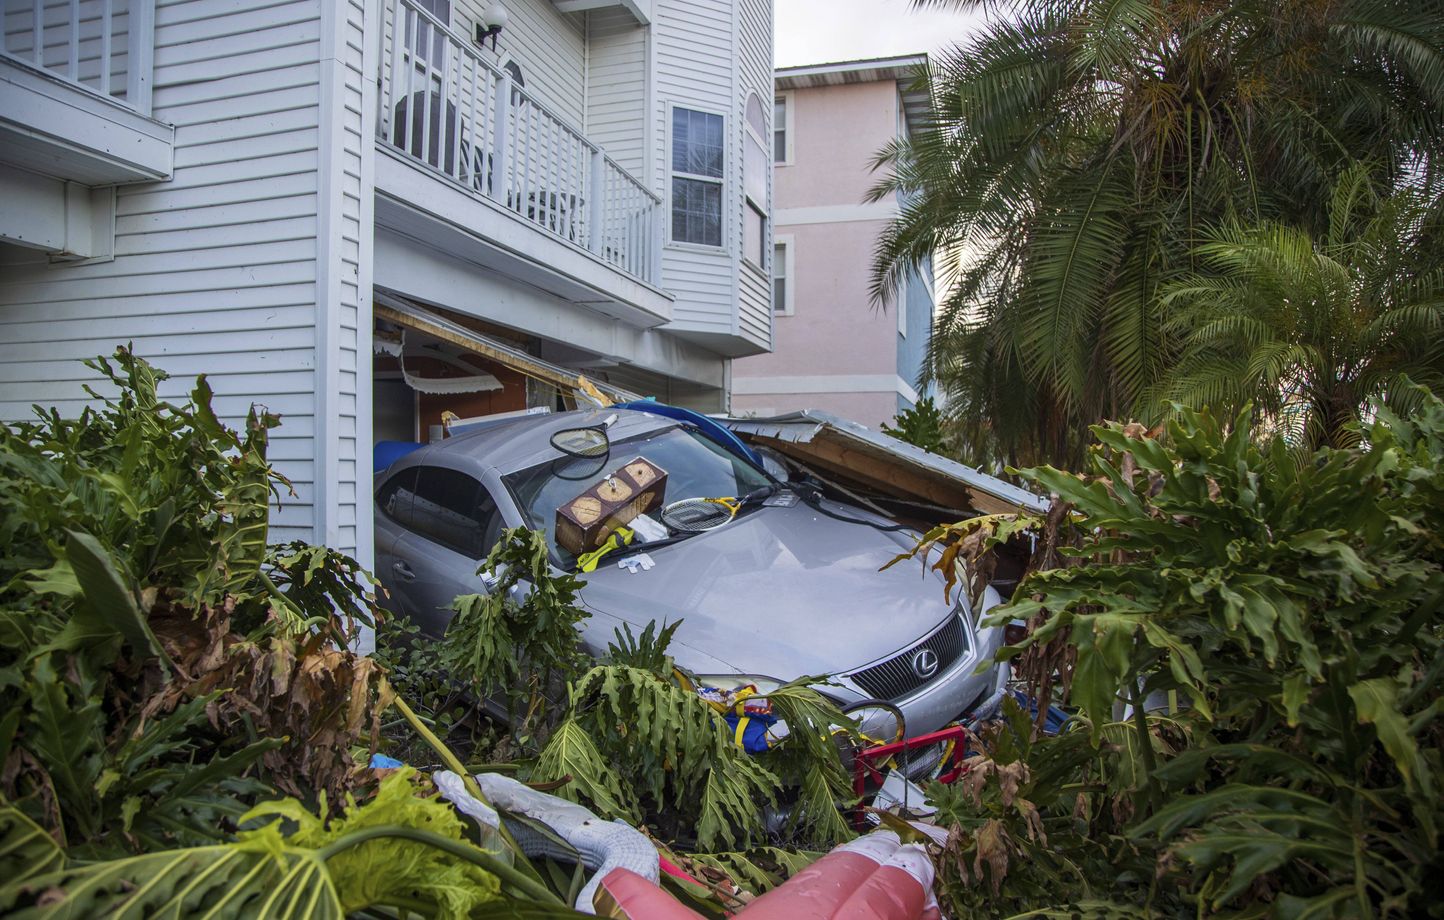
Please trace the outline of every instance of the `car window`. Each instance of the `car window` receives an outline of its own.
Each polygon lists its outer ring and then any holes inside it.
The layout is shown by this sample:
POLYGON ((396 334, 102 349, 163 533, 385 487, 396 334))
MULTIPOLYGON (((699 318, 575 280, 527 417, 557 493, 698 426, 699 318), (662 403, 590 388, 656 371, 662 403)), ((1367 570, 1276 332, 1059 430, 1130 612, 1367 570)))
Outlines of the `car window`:
POLYGON ((423 466, 420 470, 408 528, 440 544, 474 559, 481 559, 496 539, 500 526, 496 505, 489 494, 475 478, 458 471, 439 467, 423 466))
POLYGON ((376 507, 390 518, 403 526, 409 527, 411 520, 411 509, 417 476, 417 467, 411 467, 394 475, 383 484, 376 497, 376 507))
POLYGON ((556 510, 635 457, 644 458, 668 473, 663 502, 692 498, 740 497, 770 484, 765 474, 711 439, 690 428, 672 427, 638 438, 613 443, 606 461, 562 457, 504 477, 530 527, 544 531, 557 559, 569 566, 573 556, 555 545, 556 510))

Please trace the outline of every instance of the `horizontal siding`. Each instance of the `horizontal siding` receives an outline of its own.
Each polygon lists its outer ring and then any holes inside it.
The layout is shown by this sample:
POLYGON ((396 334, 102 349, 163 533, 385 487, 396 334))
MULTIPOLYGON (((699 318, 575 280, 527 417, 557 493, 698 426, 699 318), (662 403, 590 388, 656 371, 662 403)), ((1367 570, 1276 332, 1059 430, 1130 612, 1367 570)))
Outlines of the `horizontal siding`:
POLYGON ((671 201, 666 177, 670 156, 669 106, 678 105, 724 114, 728 141, 727 173, 723 195, 725 251, 713 253, 665 247, 662 262, 662 286, 676 297, 672 328, 683 331, 729 334, 736 329, 736 254, 740 239, 737 181, 740 171, 734 138, 740 122, 735 109, 733 79, 733 0, 658 0, 654 8, 653 35, 655 62, 656 99, 653 106, 656 182, 666 201, 671 201))
POLYGON ((270 452, 299 495, 284 498, 273 520, 272 539, 310 538, 314 522, 317 342, 316 315, 317 149, 320 0, 278 3, 273 0, 160 0, 157 9, 153 109, 156 119, 176 125, 173 181, 118 188, 114 261, 54 266, 42 260, 7 267, 0 283, 0 416, 28 416, 28 404, 40 401, 74 413, 86 402, 82 386, 94 377, 79 361, 129 341, 142 356, 174 376, 163 385, 167 398, 181 398, 203 372, 216 392, 216 406, 228 423, 240 425, 250 404, 262 404, 284 417, 270 452))
MULTIPOLYGON (((505 7, 509 15, 508 23, 498 37, 495 52, 489 40, 481 53, 488 62, 497 65, 510 56, 521 68, 527 93, 578 129, 585 129, 586 107, 585 92, 586 48, 583 15, 558 13, 550 0, 508 0, 505 7)), ((461 0, 453 4, 452 29, 463 37, 471 36, 490 0, 461 0)))
POLYGON ((663 287, 675 297, 672 326, 690 331, 701 331, 725 334, 733 329, 733 276, 728 256, 682 250, 666 250, 663 259, 663 287))
MULTIPOLYGON (((754 143, 746 118, 749 99, 755 99, 760 106, 764 123, 760 138, 768 167, 765 179, 767 197, 766 210, 770 216, 772 195, 771 156, 771 124, 773 111, 772 40, 772 20, 769 0, 737 0, 738 19, 737 84, 736 110, 739 117, 739 129, 736 133, 738 164, 745 164, 745 146, 754 143)), ((772 316, 770 282, 742 266, 738 273, 738 330, 743 337, 763 348, 770 349, 772 316)), ((771 262, 772 220, 766 223, 766 238, 763 244, 767 264, 771 262)), ((739 253, 741 249, 741 229, 737 234, 739 253)))
POLYGON ((739 274, 739 330, 742 336, 755 343, 770 350, 772 338, 771 286, 768 280, 749 268, 744 268, 739 274))
POLYGON ((588 72, 587 79, 587 125, 589 137, 604 149, 625 169, 637 176, 645 175, 646 80, 647 68, 646 49, 647 31, 624 9, 591 10, 587 17, 588 72))

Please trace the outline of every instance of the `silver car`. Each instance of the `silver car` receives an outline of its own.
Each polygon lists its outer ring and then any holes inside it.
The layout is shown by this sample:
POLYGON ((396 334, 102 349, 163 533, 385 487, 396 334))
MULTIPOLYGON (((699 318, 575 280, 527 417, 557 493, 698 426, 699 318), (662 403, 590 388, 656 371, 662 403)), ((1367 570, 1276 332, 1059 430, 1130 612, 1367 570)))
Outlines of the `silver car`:
MULTIPOLYGON (((478 567, 504 527, 524 526, 547 531, 554 567, 572 572, 578 561, 553 539, 557 509, 631 459, 641 456, 667 473, 665 504, 685 499, 753 496, 731 520, 704 532, 670 535, 605 557, 584 579, 582 641, 591 654, 600 654, 624 623, 637 633, 648 624, 683 621, 669 648, 678 665, 717 687, 756 683, 761 691, 804 675, 830 675, 838 685, 819 688, 844 706, 882 699, 901 708, 910 737, 937 730, 1001 688, 1003 678, 996 668, 977 671, 1002 643, 1001 630, 977 628, 978 615, 959 594, 946 602, 941 577, 912 563, 880 570, 912 541, 912 534, 883 529, 892 523, 859 507, 838 503, 774 479, 751 461, 694 426, 639 409, 607 409, 518 418, 418 449, 398 460, 377 478, 375 531, 378 575, 391 594, 387 605, 435 636, 444 633, 454 597, 490 589, 478 567), (553 445, 554 435, 582 428, 604 429, 611 451, 601 461, 569 456, 553 445), (651 568, 627 563, 628 555, 646 552, 651 568)), ((989 590, 983 608, 997 600, 989 590)))

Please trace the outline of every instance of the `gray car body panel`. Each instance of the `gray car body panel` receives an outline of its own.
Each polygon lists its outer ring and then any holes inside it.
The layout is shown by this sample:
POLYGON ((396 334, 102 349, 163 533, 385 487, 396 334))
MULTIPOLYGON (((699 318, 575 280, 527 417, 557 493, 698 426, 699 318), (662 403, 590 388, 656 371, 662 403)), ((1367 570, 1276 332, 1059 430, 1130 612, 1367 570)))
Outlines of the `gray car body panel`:
MULTIPOLYGON (((969 649, 953 665, 909 697, 894 701, 903 709, 911 735, 939 728, 995 687, 995 669, 975 673, 1001 644, 1000 630, 976 630, 959 597, 946 601, 942 576, 911 561, 882 571, 882 567, 912 542, 910 536, 831 518, 800 502, 792 507, 770 506, 751 509, 719 528, 647 551, 655 566, 633 574, 607 560, 584 579, 581 602, 591 616, 581 625, 583 644, 594 654, 601 653, 624 623, 635 633, 650 623, 683 621, 669 649, 679 665, 697 674, 744 674, 786 681, 807 675, 835 675, 826 692, 847 704, 866 696, 846 675, 909 650, 955 615, 963 618, 969 649)), ((608 433, 615 442, 678 425, 675 421, 634 410, 596 410, 527 418, 428 446, 399 459, 377 482, 417 465, 441 466, 469 473, 490 492, 507 527, 528 525, 502 477, 560 456, 548 441, 556 430, 601 423, 615 414, 608 433)), ((410 532, 378 511, 376 518, 378 571, 393 596, 388 604, 438 635, 444 628, 454 590, 486 591, 486 579, 473 573, 479 564, 410 532), (417 575, 410 583, 393 585, 398 564, 417 575)), ((852 506, 826 502, 823 507, 845 516, 883 522, 882 518, 852 506)))

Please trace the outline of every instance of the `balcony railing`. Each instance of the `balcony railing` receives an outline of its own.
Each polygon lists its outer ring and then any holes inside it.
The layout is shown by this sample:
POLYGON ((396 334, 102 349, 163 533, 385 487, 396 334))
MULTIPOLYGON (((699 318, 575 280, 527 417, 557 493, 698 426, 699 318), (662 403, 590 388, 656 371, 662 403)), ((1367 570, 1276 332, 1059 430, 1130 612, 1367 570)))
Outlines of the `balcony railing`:
POLYGON ((151 85, 153 72, 154 0, 4 0, 4 43, 0 55, 22 62, 117 101, 142 114, 151 115, 151 85))
POLYGON ((378 127, 380 138, 474 194, 482 195, 549 233, 581 247, 635 278, 656 284, 659 275, 661 200, 608 156, 604 150, 547 109, 514 82, 510 74, 486 63, 472 47, 411 0, 392 0, 388 3, 378 127))

